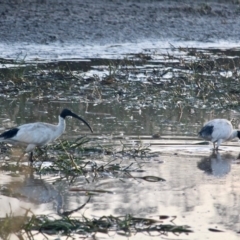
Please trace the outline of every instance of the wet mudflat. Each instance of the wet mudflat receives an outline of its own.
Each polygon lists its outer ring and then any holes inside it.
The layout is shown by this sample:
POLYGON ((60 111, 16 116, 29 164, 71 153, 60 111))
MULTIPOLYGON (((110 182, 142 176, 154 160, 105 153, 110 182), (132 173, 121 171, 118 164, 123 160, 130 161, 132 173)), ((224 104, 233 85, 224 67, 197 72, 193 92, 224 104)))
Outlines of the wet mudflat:
POLYGON ((1 203, 3 207, 1 213, 2 222, 0 230, 1 237, 42 239, 44 235, 48 239, 72 237, 81 237, 111 239, 127 239, 154 239, 159 236, 172 239, 237 239, 240 230, 239 221, 239 143, 235 140, 224 144, 219 152, 212 152, 212 147, 197 137, 197 132, 206 121, 218 117, 230 119, 236 129, 239 124, 239 49, 185 49, 172 46, 167 49, 151 49, 135 54, 126 54, 120 58, 100 59, 95 58, 45 61, 41 59, 29 60, 21 59, 1 59, 1 101, 0 112, 1 132, 12 127, 26 123, 38 121, 57 123, 57 117, 61 110, 66 107, 77 113, 89 122, 94 130, 93 134, 82 124, 73 119, 67 119, 67 128, 65 134, 56 142, 34 153, 35 161, 32 167, 27 163, 27 158, 17 167, 16 161, 23 149, 7 144, 1 144, 1 203), (14 226, 6 223, 15 222, 14 226))

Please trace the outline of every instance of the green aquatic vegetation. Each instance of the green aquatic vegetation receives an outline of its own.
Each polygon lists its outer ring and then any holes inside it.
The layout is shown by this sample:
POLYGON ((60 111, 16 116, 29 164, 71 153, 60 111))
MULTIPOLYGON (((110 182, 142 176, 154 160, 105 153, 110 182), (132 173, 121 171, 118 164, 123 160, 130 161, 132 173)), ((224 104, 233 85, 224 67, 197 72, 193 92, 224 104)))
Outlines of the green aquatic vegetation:
POLYGON ((120 142, 121 144, 114 148, 114 146, 101 146, 95 141, 91 142, 88 138, 81 138, 72 141, 68 140, 58 141, 47 148, 55 151, 54 159, 51 164, 46 166, 43 164, 37 164, 35 168, 37 173, 40 174, 59 173, 61 179, 66 178, 71 185, 81 176, 88 182, 92 182, 97 181, 98 177, 105 176, 123 179, 133 178, 151 182, 165 181, 166 180, 156 176, 134 176, 129 173, 144 172, 141 161, 144 159, 151 159, 155 153, 151 153, 148 145, 143 145, 141 141, 136 142, 133 144, 120 142), (121 150, 118 150, 120 146, 121 150))
POLYGON ((118 152, 116 153, 120 153, 125 156, 128 156, 135 159, 138 158, 144 158, 152 156, 152 153, 150 153, 150 145, 148 144, 143 144, 140 139, 139 141, 134 141, 134 143, 132 143, 120 141, 122 149, 118 152))
POLYGON ((92 140, 86 137, 79 137, 79 138, 72 140, 62 140, 58 141, 51 145, 48 145, 47 150, 54 150, 63 151, 65 152, 66 150, 71 151, 71 150, 78 151, 86 151, 87 149, 87 147, 85 146, 83 146, 91 141, 92 140))
POLYGON ((15 215, 11 212, 4 217, 0 218, 0 238, 3 239, 10 239, 11 234, 15 234, 20 238, 18 239, 23 239, 23 232, 22 232, 26 227, 29 221, 29 214, 32 214, 31 210, 26 210, 25 214, 22 216, 13 216, 15 215))
MULTIPOLYGON (((212 109, 224 109, 230 107, 235 108, 239 106, 239 100, 238 96, 240 91, 239 76, 239 57, 228 56, 228 53, 220 50, 214 50, 179 48, 172 46, 171 53, 163 54, 149 52, 147 56, 141 53, 120 60, 98 59, 93 59, 88 63, 63 61, 52 63, 35 64, 28 71, 29 64, 25 66, 21 61, 17 62, 16 66, 20 65, 27 83, 25 85, 14 81, 10 89, 11 82, 4 86, 7 90, 5 92, 11 95, 11 88, 14 94, 28 90, 32 92, 34 98, 42 98, 61 99, 102 102, 120 101, 130 109, 137 109, 141 106, 148 105, 159 108, 170 109, 178 108, 177 103, 182 101, 182 108, 191 107, 201 109, 207 108, 212 109), (91 77, 88 73, 93 66, 94 70, 91 77), (155 57, 164 60, 154 61, 155 57)), ((0 70, 1 74, 6 76, 5 71, 12 71, 14 74, 14 68, 7 68, 0 70)))
POLYGON ((29 72, 32 67, 31 65, 26 63, 25 60, 26 56, 25 56, 22 58, 21 59, 19 55, 15 60, 11 60, 9 61, 3 62, 2 68, 0 72, 0 75, 3 80, 6 81, 7 85, 10 87, 12 86, 17 87, 15 84, 24 82, 26 79, 25 80, 25 75, 29 72), (7 64, 9 64, 15 67, 8 67, 7 64))
POLYGON ((128 214, 124 216, 113 216, 113 215, 90 219, 85 216, 78 218, 64 217, 57 219, 52 218, 45 215, 41 216, 36 216, 34 215, 30 218, 28 223, 24 225, 24 230, 28 233, 32 231, 37 231, 43 234, 60 234, 69 236, 73 235, 87 235, 91 234, 104 233, 108 234, 116 232, 119 235, 123 235, 127 237, 139 233, 154 234, 152 233, 163 235, 169 233, 180 234, 184 233, 187 234, 192 232, 189 226, 179 226, 172 223, 168 224, 163 224, 162 220, 158 220, 147 218, 139 218, 128 214))

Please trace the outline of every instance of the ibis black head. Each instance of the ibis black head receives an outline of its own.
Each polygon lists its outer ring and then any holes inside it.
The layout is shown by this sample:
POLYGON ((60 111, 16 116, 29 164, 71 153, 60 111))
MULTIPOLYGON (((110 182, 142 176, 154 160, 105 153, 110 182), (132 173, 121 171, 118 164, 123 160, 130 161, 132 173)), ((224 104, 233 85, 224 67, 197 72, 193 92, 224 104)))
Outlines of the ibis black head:
POLYGON ((60 118, 61 116, 64 120, 67 116, 71 116, 82 121, 83 122, 87 125, 91 132, 93 132, 92 128, 91 127, 88 123, 88 122, 83 119, 71 111, 72 110, 67 109, 63 109, 60 115, 60 118))

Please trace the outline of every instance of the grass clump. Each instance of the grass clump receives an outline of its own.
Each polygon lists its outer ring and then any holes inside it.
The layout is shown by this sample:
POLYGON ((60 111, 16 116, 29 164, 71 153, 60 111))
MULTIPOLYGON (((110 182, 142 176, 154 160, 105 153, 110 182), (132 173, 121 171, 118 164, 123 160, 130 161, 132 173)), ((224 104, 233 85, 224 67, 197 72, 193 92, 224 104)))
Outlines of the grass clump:
MULTIPOLYGON (((81 176, 85 178, 87 182, 97 181, 98 177, 105 176, 103 177, 130 178, 139 179, 151 182, 164 181, 166 180, 156 176, 139 176, 135 177, 130 173, 139 172, 144 172, 141 168, 141 161, 144 159, 149 159, 155 155, 150 152, 149 146, 144 146, 141 142, 132 144, 120 142, 120 144, 114 151, 114 146, 107 143, 104 145, 100 145, 97 140, 91 141, 87 138, 79 138, 73 141, 69 140, 58 141, 55 143, 46 147, 45 151, 51 152, 52 156, 51 164, 46 166, 43 161, 39 166, 39 161, 36 165, 36 172, 39 174, 60 174, 61 179, 65 178, 72 184, 81 176)), ((44 152, 41 150, 37 159, 41 160, 44 152)))
POLYGON ((62 235, 72 237, 77 235, 84 236, 95 236, 99 233, 104 233, 106 234, 115 233, 119 235, 129 237, 138 233, 164 235, 168 233, 179 234, 185 233, 186 234, 193 232, 189 226, 181 225, 175 225, 172 221, 169 223, 164 223, 160 216, 160 220, 145 218, 135 217, 129 214, 122 216, 115 216, 111 215, 107 216, 102 216, 98 218, 89 218, 83 215, 82 217, 74 218, 69 215, 85 207, 85 205, 89 202, 91 197, 89 197, 85 204, 71 211, 60 213, 58 217, 43 215, 35 215, 28 209, 23 216, 15 216, 11 213, 4 218, 0 218, 0 237, 3 239, 9 239, 12 234, 17 235, 19 239, 24 239, 27 234, 28 239, 35 239, 36 235, 42 234, 47 238, 46 234, 51 235, 62 235))
POLYGON ((57 219, 51 218, 47 216, 32 216, 29 220, 29 222, 25 225, 24 230, 27 232, 34 231, 38 231, 43 234, 47 234, 54 235, 61 233, 63 235, 67 235, 69 236, 73 234, 76 235, 90 235, 94 236, 99 233, 103 233, 108 234, 115 232, 119 235, 129 237, 138 233, 156 234, 163 235, 169 233, 180 234, 184 233, 187 234, 192 232, 189 226, 176 225, 172 223, 170 224, 163 224, 162 221, 146 218, 137 218, 129 214, 123 216, 103 216, 99 218, 93 218, 91 219, 84 216, 78 218, 62 217, 61 219, 57 219))
MULTIPOLYGON (((3 93, 5 93, 16 96, 16 91, 20 94, 27 90, 32 92, 34 98, 38 98, 65 99, 77 101, 90 101, 99 103, 119 101, 130 109, 139 109, 139 106, 149 105, 155 108, 172 109, 178 107, 180 101, 182 108, 191 107, 199 109, 224 109, 230 107, 235 108, 239 106, 239 96, 240 91, 239 58, 236 51, 234 59, 231 55, 235 53, 213 49, 177 48, 172 45, 169 53, 163 53, 149 52, 148 54, 140 53, 127 59, 119 60, 93 59, 86 72, 86 66, 80 62, 65 62, 37 64, 29 70, 29 65, 24 66, 24 61, 16 64, 15 68, 6 68, 1 70, 2 78, 10 81, 3 81, 3 93), (13 79, 24 79, 24 85, 13 79), (90 74, 92 68, 94 69, 94 73, 90 74), (156 58, 163 59, 157 62, 156 58)), ((203 9, 208 9, 205 5, 203 9)))

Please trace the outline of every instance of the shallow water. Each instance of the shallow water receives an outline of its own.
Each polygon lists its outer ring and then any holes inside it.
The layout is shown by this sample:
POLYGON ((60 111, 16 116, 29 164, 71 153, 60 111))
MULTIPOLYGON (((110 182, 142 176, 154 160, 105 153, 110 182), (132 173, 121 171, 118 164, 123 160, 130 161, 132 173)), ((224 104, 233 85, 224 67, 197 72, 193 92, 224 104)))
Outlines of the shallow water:
MULTIPOLYGON (((210 146, 184 145, 184 141, 182 146, 155 145, 151 147, 152 151, 157 152, 156 156, 140 163, 144 172, 131 174, 135 179, 112 175, 98 176, 97 181, 88 183, 81 176, 74 184, 69 186, 67 181, 55 181, 60 177, 52 175, 40 176, 28 174, 16 176, 9 176, 8 171, 1 171, 2 188, 7 188, 16 194, 22 194, 16 198, 1 196, 1 206, 5 206, 1 217, 11 211, 15 214, 23 214, 25 209, 31 208, 35 214, 57 214, 57 209, 72 210, 85 203, 88 198, 83 190, 106 190, 110 193, 94 193, 91 200, 84 209, 73 214, 72 217, 80 217, 83 212, 86 217, 99 217, 105 215, 120 215, 131 214, 138 217, 145 217, 159 219, 159 215, 170 216, 166 223, 176 216, 174 223, 178 225, 189 225, 194 232, 188 235, 181 234, 180 239, 210 239, 214 238, 223 239, 237 239, 240 226, 239 221, 240 176, 239 153, 236 146, 223 146, 221 151, 216 154, 211 151, 210 146), (166 182, 148 182, 138 178, 146 175, 163 177, 166 182), (221 230, 225 232, 210 232, 210 228, 221 230), (76 188, 81 190, 68 191, 76 188)), ((169 234, 170 239, 178 239, 175 235, 169 234)), ((142 239, 151 239, 151 237, 142 236, 142 239)), ((141 233, 136 236, 141 238, 141 233)), ((104 235, 104 239, 110 238, 104 235)), ((116 235, 116 239, 120 238, 116 235)))
POLYGON ((48 44, 37 44, 18 42, 12 43, 10 49, 6 43, 0 43, 0 47, 2 50, 1 57, 5 59, 21 59, 23 56, 26 61, 44 61, 77 60, 81 59, 85 61, 90 58, 114 59, 118 59, 128 55, 133 55, 139 53, 143 53, 148 54, 154 52, 156 55, 171 52, 173 47, 178 48, 178 47, 187 48, 206 49, 205 50, 213 49, 227 51, 229 50, 234 52, 239 50, 239 46, 238 42, 221 40, 210 42, 186 41, 177 41, 174 39, 168 39, 168 41, 152 40, 148 40, 135 43, 103 44, 104 45, 90 44, 86 44, 82 45, 78 42, 59 43, 59 42, 48 44))
MULTIPOLYGON (((95 192, 91 200, 81 211, 74 213, 72 217, 79 217, 83 215, 90 217, 108 215, 120 215, 131 214, 137 217, 146 217, 159 219, 159 215, 176 216, 174 223, 178 225, 189 225, 194 232, 187 235, 181 234, 179 237, 169 233, 169 239, 237 239, 240 230, 239 217, 239 181, 240 176, 239 153, 239 144, 236 140, 222 145, 222 150, 217 153, 212 153, 212 145, 200 145, 204 142, 197 137, 197 133, 205 121, 218 117, 231 119, 235 119, 234 126, 238 127, 239 109, 223 108, 209 109, 205 107, 187 106, 182 108, 169 100, 169 105, 165 107, 158 102, 147 98, 152 94, 148 95, 141 89, 133 93, 128 91, 122 99, 115 94, 114 90, 104 87, 101 93, 103 97, 90 99, 85 98, 89 90, 87 84, 82 92, 71 92, 75 86, 63 88, 61 94, 48 88, 42 90, 38 95, 31 90, 21 92, 16 95, 10 93, 1 95, 0 118, 0 131, 22 124, 37 121, 57 123, 59 112, 66 107, 78 114, 90 123, 94 130, 94 134, 90 133, 86 126, 74 119, 67 119, 67 129, 62 138, 69 139, 85 135, 102 145, 111 144, 121 149, 123 142, 130 146, 144 145, 149 147, 154 154, 151 158, 135 159, 124 156, 119 161, 125 166, 132 164, 138 171, 131 172, 132 178, 110 172, 104 172, 98 175, 96 180, 89 172, 87 176, 79 176, 73 184, 69 184, 68 180, 61 178, 61 174, 49 174, 40 176, 26 168, 21 171, 12 171, 8 168, 2 167, 1 172, 2 193, 0 201, 3 210, 0 216, 4 217, 6 213, 23 214, 28 207, 36 214, 50 214, 55 216, 59 210, 67 211, 78 207, 87 201, 86 190, 95 192), (139 177, 156 176, 167 180, 163 182, 149 182, 139 177), (225 232, 210 232, 210 228, 221 230, 225 232), (92 190, 106 190, 110 192, 99 193, 92 190), (151 138, 155 133, 159 133, 160 138, 151 138), (71 192, 72 188, 79 189, 71 192)), ((101 60, 95 59, 85 65, 84 73, 86 77, 96 74, 103 76, 107 68, 101 60)), ((144 71, 152 69, 163 61, 159 54, 158 58, 138 69, 135 80, 145 84, 144 71)), ((1 154, 2 165, 16 159, 21 153, 20 148, 13 148, 13 152, 7 155, 1 154)), ((94 154, 89 157, 91 161, 106 163, 110 160, 107 155, 94 154)), ((130 239, 152 239, 151 236, 138 234, 130 239)), ((98 235, 104 239, 114 238, 102 234, 98 235)), ((166 81, 172 78, 171 74, 162 80, 166 81)), ((119 235, 115 235, 115 239, 119 239, 119 235)))

